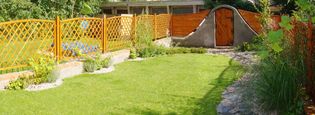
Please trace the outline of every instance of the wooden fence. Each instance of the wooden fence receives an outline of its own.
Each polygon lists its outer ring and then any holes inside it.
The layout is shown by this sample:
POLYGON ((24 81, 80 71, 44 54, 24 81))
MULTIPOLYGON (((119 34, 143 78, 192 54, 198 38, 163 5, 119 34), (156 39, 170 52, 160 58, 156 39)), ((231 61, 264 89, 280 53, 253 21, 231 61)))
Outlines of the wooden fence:
POLYGON ((133 41, 136 39, 137 24, 141 21, 149 21, 147 20, 139 20, 144 17, 149 17, 150 23, 152 28, 146 28, 151 29, 155 39, 156 39, 168 36, 168 32, 170 19, 170 15, 166 14, 159 15, 151 15, 127 16, 120 16, 108 18, 84 18, 86 17, 62 20, 57 17, 56 20, 37 20, 33 19, 4 22, 0 23, 0 74, 20 70, 27 69, 29 59, 32 58, 36 60, 40 58, 38 52, 52 55, 57 61, 61 60, 65 60, 65 61, 78 58, 77 52, 79 51, 84 54, 94 53, 99 51, 106 52, 126 48, 132 46, 133 41))
POLYGON ((206 16, 209 14, 210 10, 204 10, 199 13, 191 14, 180 14, 172 15, 171 22, 170 31, 171 29, 171 34, 172 36, 176 36, 181 37, 186 36, 195 30, 206 16))
MULTIPOLYGON (((172 15, 170 28, 172 37, 173 36, 182 37, 186 36, 195 30, 209 13, 210 13, 210 10, 206 10, 199 13, 183 14, 172 15)), ((239 12, 246 22, 255 32, 260 33, 261 31, 261 27, 259 19, 260 14, 258 13, 238 9, 239 12)), ((279 26, 278 24, 281 20, 281 16, 277 15, 273 15, 275 16, 272 16, 273 22, 273 24, 272 24, 274 28, 279 28, 279 26)))
MULTIPOLYGON (((258 13, 248 11, 244 10, 238 9, 239 12, 245 21, 256 33, 260 33, 262 28, 259 20, 260 14, 258 13)), ((271 17, 273 21, 272 24, 273 28, 278 29, 279 27, 279 25, 278 25, 281 21, 281 16, 279 15, 274 15, 271 17)))

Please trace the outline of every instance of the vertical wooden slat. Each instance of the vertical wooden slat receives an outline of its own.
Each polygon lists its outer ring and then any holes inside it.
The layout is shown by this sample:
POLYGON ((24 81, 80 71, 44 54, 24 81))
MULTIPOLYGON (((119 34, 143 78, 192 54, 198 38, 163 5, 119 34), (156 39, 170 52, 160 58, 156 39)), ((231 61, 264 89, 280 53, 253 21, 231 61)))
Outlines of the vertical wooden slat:
POLYGON ((137 36, 137 16, 136 13, 133 17, 133 30, 132 28, 133 34, 132 40, 132 44, 134 47, 136 42, 137 36))
POLYGON ((107 19, 105 14, 103 17, 103 22, 102 31, 103 29, 102 34, 102 53, 105 53, 107 49, 107 43, 108 45, 107 38, 107 19))
POLYGON ((211 10, 206 10, 195 14, 191 13, 193 14, 173 14, 171 20, 171 30, 172 36, 176 36, 181 37, 189 35, 192 32, 196 29, 209 13, 210 11, 211 10), (189 25, 188 23, 189 21, 189 25))
POLYGON ((157 17, 155 13, 154 15, 154 40, 158 39, 157 38, 157 17))

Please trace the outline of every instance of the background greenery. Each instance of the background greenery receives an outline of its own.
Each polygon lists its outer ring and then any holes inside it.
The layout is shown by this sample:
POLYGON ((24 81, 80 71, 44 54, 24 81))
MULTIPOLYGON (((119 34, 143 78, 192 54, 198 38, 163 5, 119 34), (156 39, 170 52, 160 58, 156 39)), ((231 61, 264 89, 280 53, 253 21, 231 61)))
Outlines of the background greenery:
POLYGON ((225 4, 228 5, 236 7, 234 8, 242 9, 250 11, 252 11, 256 12, 260 9, 258 4, 255 8, 255 5, 248 1, 242 0, 204 0, 205 4, 206 9, 207 8, 211 8, 210 9, 217 7, 216 6, 225 4))
POLYGON ((0 0, 0 22, 5 21, 19 19, 35 18, 38 19, 53 19, 57 16, 59 16, 62 18, 70 18, 77 17, 83 15, 80 10, 84 9, 85 5, 83 4, 86 4, 92 9, 91 16, 98 14, 101 11, 100 6, 102 2, 106 2, 108 0, 0 0))

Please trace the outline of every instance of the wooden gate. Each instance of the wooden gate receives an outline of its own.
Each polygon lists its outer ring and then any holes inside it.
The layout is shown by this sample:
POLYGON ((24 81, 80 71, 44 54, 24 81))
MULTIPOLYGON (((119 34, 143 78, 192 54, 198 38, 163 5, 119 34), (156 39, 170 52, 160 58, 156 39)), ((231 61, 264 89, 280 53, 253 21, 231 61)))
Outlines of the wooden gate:
POLYGON ((233 12, 231 9, 225 8, 220 8, 215 11, 215 15, 216 31, 216 46, 232 46, 233 44, 234 32, 233 21, 234 23, 233 12))

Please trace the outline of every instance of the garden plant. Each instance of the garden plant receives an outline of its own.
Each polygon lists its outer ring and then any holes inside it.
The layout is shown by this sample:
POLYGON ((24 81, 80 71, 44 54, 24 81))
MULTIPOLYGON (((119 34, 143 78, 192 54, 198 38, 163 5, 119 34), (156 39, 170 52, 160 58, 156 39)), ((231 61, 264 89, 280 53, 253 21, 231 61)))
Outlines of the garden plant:
MULTIPOLYGON (((255 95, 252 99, 254 103, 253 106, 257 106, 265 113, 271 114, 274 113, 283 115, 294 114, 304 114, 304 102, 307 97, 308 91, 304 89, 309 86, 309 80, 307 76, 307 68, 306 64, 311 62, 306 62, 306 58, 308 49, 306 44, 308 43, 307 34, 307 21, 312 21, 314 14, 314 1, 308 0, 298 0, 294 2, 298 5, 298 10, 293 13, 294 17, 284 16, 281 17, 281 22, 279 23, 280 29, 272 29, 270 26, 270 15, 271 15, 269 7, 263 7, 261 20, 263 29, 262 34, 258 36, 261 37, 260 42, 254 42, 250 44, 243 45, 243 50, 253 49, 259 54, 260 60, 253 68, 254 75, 251 90, 249 91, 255 95)), ((268 4, 269 0, 263 0, 260 2, 268 4)))

